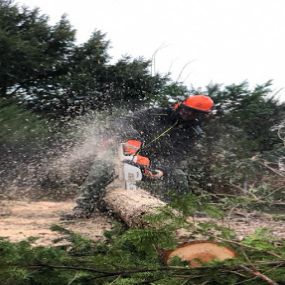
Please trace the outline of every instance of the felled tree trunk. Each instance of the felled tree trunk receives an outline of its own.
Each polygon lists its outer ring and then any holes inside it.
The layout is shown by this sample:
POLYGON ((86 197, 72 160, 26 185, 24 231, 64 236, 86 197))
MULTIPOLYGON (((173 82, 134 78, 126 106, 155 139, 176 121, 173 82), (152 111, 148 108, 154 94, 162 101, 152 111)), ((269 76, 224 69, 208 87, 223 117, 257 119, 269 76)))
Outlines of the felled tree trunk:
MULTIPOLYGON (((130 227, 146 227, 148 225, 144 218, 146 215, 155 213, 160 208, 166 205, 166 204, 146 191, 141 189, 133 190, 126 190, 114 184, 107 190, 104 200, 108 209, 117 215, 130 227)), ((178 246, 175 250, 163 250, 161 251, 163 262, 166 264, 170 264, 173 257, 177 256, 181 259, 188 262, 190 267, 200 267, 203 263, 215 260, 221 261, 233 258, 237 255, 232 249, 211 241, 196 241, 178 246)), ((176 232, 177 237, 179 241, 179 232, 176 232)))
POLYGON ((122 188, 115 184, 113 184, 107 189, 106 194, 104 200, 108 209, 112 212, 117 215, 130 227, 142 227, 147 226, 147 222, 143 220, 146 215, 155 213, 156 210, 166 205, 164 202, 148 193, 147 191, 141 189, 133 190, 127 190, 122 188))

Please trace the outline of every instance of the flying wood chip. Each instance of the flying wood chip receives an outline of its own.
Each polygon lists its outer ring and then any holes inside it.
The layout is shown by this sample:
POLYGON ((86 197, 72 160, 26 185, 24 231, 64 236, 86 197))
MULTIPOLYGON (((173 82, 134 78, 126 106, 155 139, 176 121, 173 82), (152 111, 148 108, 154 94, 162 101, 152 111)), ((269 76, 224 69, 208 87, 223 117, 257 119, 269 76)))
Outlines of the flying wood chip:
POLYGON ((234 258, 236 254, 233 250, 229 248, 214 242, 206 241, 196 241, 192 242, 189 242, 182 245, 173 250, 170 250, 164 253, 164 261, 166 264, 170 264, 172 258, 176 256, 180 258, 180 259, 184 261, 188 261, 190 267, 197 267, 202 266, 202 264, 216 260, 217 261, 221 261, 234 258))

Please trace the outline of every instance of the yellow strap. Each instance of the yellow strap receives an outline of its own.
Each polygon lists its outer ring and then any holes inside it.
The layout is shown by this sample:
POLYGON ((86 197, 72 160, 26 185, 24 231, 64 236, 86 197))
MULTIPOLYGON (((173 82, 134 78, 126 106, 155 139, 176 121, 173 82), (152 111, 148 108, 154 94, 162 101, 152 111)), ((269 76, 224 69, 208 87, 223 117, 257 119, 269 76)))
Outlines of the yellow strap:
POLYGON ((166 134, 176 126, 177 126, 178 122, 177 120, 172 126, 168 128, 159 135, 153 139, 148 143, 147 144, 142 146, 135 154, 136 155, 143 149, 150 145, 151 144, 156 141, 160 138, 166 134))

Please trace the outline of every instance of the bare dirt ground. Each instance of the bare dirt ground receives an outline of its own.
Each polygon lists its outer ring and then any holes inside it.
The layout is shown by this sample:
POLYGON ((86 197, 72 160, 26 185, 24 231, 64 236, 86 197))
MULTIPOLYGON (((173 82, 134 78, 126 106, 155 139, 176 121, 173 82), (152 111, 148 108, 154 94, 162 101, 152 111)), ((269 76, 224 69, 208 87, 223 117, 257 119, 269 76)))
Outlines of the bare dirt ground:
POLYGON ((17 242, 31 237, 35 237, 38 239, 33 243, 36 245, 59 245, 67 243, 63 234, 53 231, 50 229, 52 225, 58 225, 75 233, 79 233, 81 236, 96 240, 102 239, 104 231, 111 228, 111 224, 109 219, 103 216, 98 215, 91 219, 70 221, 60 221, 60 215, 65 212, 69 212, 73 207, 75 202, 69 201, 60 202, 48 201, 39 201, 33 202, 25 201, 5 200, 0 202, 0 237, 7 237, 10 241, 17 242), (55 242, 61 240, 57 243, 55 242))
MULTIPOLYGON (((53 225, 58 225, 75 233, 79 233, 81 236, 89 238, 95 241, 99 240, 103 238, 103 232, 111 228, 111 220, 103 215, 96 215, 90 219, 67 221, 61 221, 60 218, 61 213, 68 212, 73 208, 75 202, 69 201, 58 202, 50 201, 30 201, 2 200, 0 203, 0 237, 5 237, 14 242, 24 240, 30 237, 36 237, 35 245, 52 245, 57 246, 68 243, 63 234, 53 231, 49 228, 53 225)), ((240 212, 227 217, 219 223, 233 229, 237 232, 239 238, 241 239, 246 235, 253 233, 258 228, 267 228, 271 229, 274 236, 283 239, 285 238, 285 220, 274 220, 269 214, 251 213, 240 212)), ((195 222, 208 221, 204 218, 195 218, 195 222)))

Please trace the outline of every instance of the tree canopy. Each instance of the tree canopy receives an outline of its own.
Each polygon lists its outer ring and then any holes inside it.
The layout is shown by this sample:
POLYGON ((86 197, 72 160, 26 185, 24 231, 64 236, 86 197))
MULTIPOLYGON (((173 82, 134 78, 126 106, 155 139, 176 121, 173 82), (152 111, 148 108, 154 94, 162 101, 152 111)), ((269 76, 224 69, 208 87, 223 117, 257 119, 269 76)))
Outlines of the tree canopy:
POLYGON ((34 90, 43 88, 48 83, 50 79, 60 75, 66 71, 66 65, 70 52, 73 48, 75 31, 72 28, 68 20, 63 16, 59 22, 53 26, 48 25, 48 16, 40 14, 39 9, 31 9, 24 7, 19 7, 11 1, 7 0, 1 0, 0 3, 0 82, 0 93, 2 97, 7 97, 13 95, 18 91, 24 92, 24 94, 29 95, 34 92, 34 90))
POLYGON ((26 7, 21 7, 9 0, 0 0, 0 97, 17 97, 19 102, 26 104, 32 110, 53 116, 80 115, 91 109, 102 109, 126 100, 150 101, 151 96, 157 94, 164 83, 167 79, 158 75, 152 76, 150 72, 150 62, 141 58, 139 59, 123 58, 114 64, 110 64, 109 47, 110 43, 101 31, 95 30, 87 42, 80 45, 75 44, 75 31, 64 15, 56 25, 50 25, 48 16, 40 13, 39 9, 30 9, 26 7))

